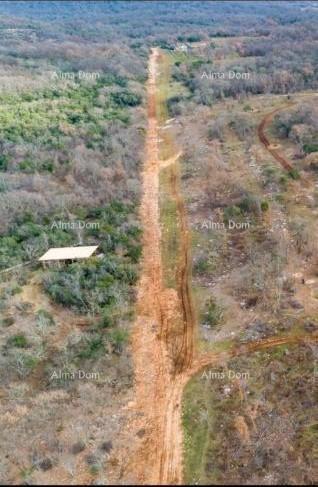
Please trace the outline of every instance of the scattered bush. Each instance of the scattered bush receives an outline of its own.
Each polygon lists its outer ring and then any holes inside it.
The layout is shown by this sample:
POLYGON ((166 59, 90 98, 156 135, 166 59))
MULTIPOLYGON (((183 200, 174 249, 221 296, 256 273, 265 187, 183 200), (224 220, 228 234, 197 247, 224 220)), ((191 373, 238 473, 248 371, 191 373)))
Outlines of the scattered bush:
POLYGON ((314 152, 318 152, 318 144, 312 143, 307 143, 303 145, 303 149, 306 154, 312 153, 314 152))
POLYGON ((101 328, 110 328, 114 326, 115 325, 115 321, 113 316, 111 315, 109 310, 107 308, 107 310, 103 312, 101 317, 98 323, 98 327, 101 328))
POLYGON ((294 168, 288 171, 288 175, 291 179, 296 180, 300 179, 300 175, 298 170, 294 168))
POLYGON ((8 347, 25 348, 29 345, 26 338, 25 335, 21 334, 10 336, 7 342, 8 347))
POLYGON ((1 321, 1 325, 5 327, 9 327, 13 325, 15 321, 13 317, 9 316, 9 317, 2 318, 1 321))
POLYGON ((242 213, 246 213, 251 214, 258 216, 260 213, 261 208, 261 204, 259 198, 253 194, 249 194, 242 198, 242 199, 237 205, 240 209, 242 213))
POLYGON ((124 344, 127 342, 128 338, 128 334, 127 330, 121 329, 116 329, 111 331, 109 336, 110 340, 113 345, 115 352, 120 353, 123 349, 124 344))
POLYGON ((264 212, 268 211, 269 207, 269 203, 265 200, 264 199, 261 203, 261 208, 262 212, 264 212))
POLYGON ((221 323, 223 318, 223 310, 220 306, 216 304, 213 298, 211 298, 207 301, 206 306, 206 310, 204 313, 203 319, 203 323, 211 328, 215 327, 221 323))
POLYGON ((83 342, 82 348, 78 353, 78 358, 83 359, 90 359, 97 358, 104 350, 104 343, 102 337, 97 335, 83 342))
POLYGON ((86 447, 85 442, 81 440, 72 445, 72 446, 71 450, 72 454, 76 455, 80 453, 85 450, 86 447))
POLYGON ((202 275, 206 273, 208 271, 209 267, 209 263, 207 258, 203 256, 200 256, 194 263, 193 270, 195 274, 202 275))
POLYGON ((228 225, 229 221, 229 220, 237 218, 242 216, 242 212, 239 206, 233 205, 234 206, 229 206, 224 209, 223 214, 223 220, 226 225, 228 225))
POLYGON ((8 156, 7 156, 3 154, 1 154, 0 157, 0 171, 6 171, 8 167, 8 156))
POLYGON ((140 105, 142 100, 141 95, 125 90, 127 91, 116 92, 111 94, 111 98, 114 103, 119 107, 134 106, 140 105))

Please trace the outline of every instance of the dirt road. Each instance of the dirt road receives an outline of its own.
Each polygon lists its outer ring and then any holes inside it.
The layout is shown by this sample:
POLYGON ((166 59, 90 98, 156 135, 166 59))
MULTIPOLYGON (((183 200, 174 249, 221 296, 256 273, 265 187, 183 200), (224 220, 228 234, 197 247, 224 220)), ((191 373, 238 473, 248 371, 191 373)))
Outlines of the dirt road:
MULTIPOLYGON (((158 141, 159 129, 156 117, 156 75, 158 67, 159 50, 153 49, 149 62, 148 97, 148 125, 146 145, 146 154, 142 176, 142 197, 140 214, 143 225, 143 249, 142 272, 138 287, 137 306, 137 317, 134 328, 132 344, 133 348, 135 379, 135 392, 136 402, 134 407, 140 418, 140 426, 144 432, 143 439, 136 455, 130 460, 128 469, 138 483, 155 484, 182 484, 182 434, 180 407, 183 387, 187 379, 185 371, 186 365, 190 364, 193 353, 193 325, 188 329, 187 324, 192 315, 186 274, 188 267, 188 247, 186 241, 182 243, 182 257, 179 271, 181 292, 163 288, 160 239, 161 241, 159 206, 159 177, 160 165, 158 141), (184 330, 182 337, 183 346, 178 351, 178 368, 175 367, 175 360, 168 351, 169 330, 173 328, 176 315, 181 313, 183 317, 184 330)), ((180 214, 185 214, 176 186, 176 195, 179 201, 180 214)), ((186 236, 185 227, 186 223, 183 218, 181 225, 186 236)))
POLYGON ((276 109, 267 114, 262 120, 258 128, 258 134, 259 138, 262 143, 271 154, 282 166, 282 167, 288 171, 290 171, 293 169, 293 165, 287 160, 285 156, 281 155, 277 149, 271 146, 270 142, 265 133, 266 128, 272 121, 275 115, 281 111, 295 105, 295 103, 291 102, 276 109))
POLYGON ((276 148, 271 145, 269 140, 265 132, 267 128, 272 121, 275 115, 279 112, 294 106, 300 102, 308 97, 318 96, 318 93, 304 93, 295 101, 290 101, 283 105, 268 113, 262 120, 258 128, 258 135, 261 142, 265 147, 271 154, 282 166, 282 167, 288 171, 292 170, 293 166, 284 155, 279 152, 276 148))

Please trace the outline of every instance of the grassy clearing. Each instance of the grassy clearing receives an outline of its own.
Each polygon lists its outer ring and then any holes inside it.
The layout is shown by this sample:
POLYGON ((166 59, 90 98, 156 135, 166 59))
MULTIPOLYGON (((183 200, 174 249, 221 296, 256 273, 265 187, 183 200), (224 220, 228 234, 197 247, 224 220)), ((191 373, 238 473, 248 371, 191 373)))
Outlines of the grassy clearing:
MULTIPOLYGON (((187 92, 183 85, 180 83, 171 79, 171 74, 172 68, 175 62, 175 53, 171 54, 160 51, 160 68, 157 80, 156 105, 157 118, 160 125, 164 125, 168 119, 173 118, 169 112, 168 103, 169 105, 169 100, 179 97, 186 96, 187 92)), ((173 156, 177 151, 173 137, 169 130, 160 130, 160 137, 162 140, 160 146, 160 158, 163 160, 167 159, 173 156)))
POLYGON ((168 56, 162 51, 160 51, 159 72, 157 77, 156 92, 156 111, 157 119, 159 123, 163 123, 168 119, 168 114, 166 102, 169 96, 169 85, 171 64, 168 56))
POLYGON ((192 379, 185 388, 183 399, 182 422, 184 430, 184 456, 185 460, 184 467, 184 477, 187 483, 194 485, 203 484, 205 479, 204 466, 208 450, 211 446, 209 443, 209 433, 212 428, 215 419, 213 413, 212 402, 208 401, 210 395, 207 389, 209 386, 207 382, 202 385, 198 379, 192 379), (203 410, 206 414, 201 414, 203 410))
POLYGON ((180 230, 177 225, 178 217, 177 205, 175 200, 171 195, 172 188, 171 179, 172 167, 169 167, 161 171, 160 178, 160 185, 161 189, 160 200, 160 210, 162 234, 162 241, 161 245, 163 266, 164 270, 164 282, 167 287, 176 288, 176 262, 178 261, 180 249, 180 230))
MULTIPOLYGON (((161 53, 160 60, 160 69, 157 81, 156 102, 156 108, 157 118, 160 125, 164 125, 169 118, 169 114, 167 105, 167 101, 170 95, 171 85, 170 87, 171 60, 169 56, 164 53, 161 53)), ((160 159, 165 160, 173 156, 175 152, 175 146, 172 135, 169 130, 160 130, 160 136, 161 142, 159 148, 159 155, 160 159)))
MULTIPOLYGON (((178 172, 177 163, 161 170, 160 175, 160 216, 162 232, 162 241, 161 245, 162 251, 162 259, 164 271, 164 282, 167 287, 176 288, 176 263, 178 262, 180 249, 180 230, 178 226, 178 215, 177 204, 174 193, 175 192, 174 181, 179 177, 178 172)), ((168 118, 167 101, 170 95, 170 71, 172 58, 166 54, 161 52, 159 68, 159 74, 157 82, 157 95, 156 99, 157 107, 157 118, 162 125, 168 118)), ((162 130, 160 136, 162 140, 159 147, 160 153, 160 158, 163 160, 173 156, 176 152, 176 148, 171 133, 167 130, 162 130)))

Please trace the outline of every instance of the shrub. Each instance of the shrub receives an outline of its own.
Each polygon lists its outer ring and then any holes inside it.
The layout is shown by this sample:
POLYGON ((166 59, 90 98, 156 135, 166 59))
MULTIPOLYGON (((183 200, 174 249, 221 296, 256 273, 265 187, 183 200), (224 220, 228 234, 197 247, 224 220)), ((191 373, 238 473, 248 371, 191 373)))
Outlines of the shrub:
POLYGON ((0 322, 2 326, 7 327, 9 327, 13 325, 15 321, 13 317, 9 316, 10 317, 6 317, 2 318, 0 322))
POLYGON ((9 184, 7 182, 4 178, 0 178, 0 193, 4 193, 7 192, 10 188, 9 184))
POLYGON ((90 359, 95 358, 101 354, 101 353, 104 349, 104 345, 103 340, 101 336, 96 336, 84 342, 83 347, 78 353, 78 358, 83 359, 90 359))
POLYGON ((251 194, 250 194, 246 196, 238 203, 238 206, 244 214, 245 213, 251 213, 257 215, 259 214, 260 210, 260 203, 258 197, 251 194))
POLYGON ((216 304, 213 298, 211 298, 207 301, 206 306, 206 310, 204 314, 204 324, 212 328, 220 324, 223 318, 223 311, 221 307, 216 304))
POLYGON ((54 169, 54 165, 53 161, 48 160, 43 162, 40 165, 40 170, 50 172, 48 173, 53 173, 54 169))
POLYGON ((228 224, 229 220, 236 217, 241 217, 242 215, 241 209, 237 206, 233 205, 235 206, 230 206, 225 208, 223 212, 223 219, 225 224, 228 224))
POLYGON ((215 120, 209 124, 207 134, 208 140, 220 139, 221 140, 223 139, 225 124, 224 120, 220 119, 215 120))
POLYGON ((3 154, 1 154, 0 157, 0 171, 6 171, 8 167, 8 156, 7 156, 3 154))
POLYGON ((116 352, 120 353, 123 349, 124 344, 127 342, 128 338, 128 332, 125 330, 120 329, 116 329, 112 331, 111 332, 109 336, 110 340, 114 347, 115 352, 116 352))
POLYGON ((165 40, 156 40, 154 43, 155 46, 159 46, 161 49, 174 50, 174 46, 165 40))
POLYGON ((109 311, 104 311, 104 312, 98 323, 98 327, 101 328, 109 328, 114 326, 115 325, 115 321, 113 317, 114 316, 110 316, 109 311))
POLYGON ((26 348, 28 344, 26 337, 22 334, 18 334, 10 337, 9 338, 7 342, 7 345, 10 347, 22 348, 26 348))
POLYGON ((306 154, 313 153, 318 151, 318 144, 312 143, 307 143, 303 145, 303 149, 306 154))
POLYGON ((208 271, 209 267, 208 259, 205 257, 201 256, 195 261, 194 266, 194 273, 201 275, 205 274, 208 271))
POLYGON ((130 257, 133 263, 137 263, 139 260, 141 256, 142 252, 142 246, 139 244, 128 244, 128 248, 126 254, 126 256, 130 257))
POLYGON ((36 166, 35 162, 29 159, 25 159, 19 163, 19 169, 24 172, 29 173, 34 173, 36 170, 36 166))
POLYGON ((43 326, 50 326, 55 324, 55 322, 53 316, 47 310, 43 309, 39 309, 36 314, 37 323, 43 326))
POLYGON ((85 304, 81 290, 79 286, 79 282, 76 275, 71 274, 64 271, 53 271, 49 276, 47 280, 44 281, 44 285, 46 290, 56 302, 68 306, 73 306, 82 309, 85 304))
POLYGON ((269 203, 265 200, 264 199, 261 203, 261 208, 262 212, 264 212, 268 211, 269 207, 269 203))
POLYGON ((198 42, 202 40, 202 36, 197 34, 193 34, 191 35, 186 38, 187 42, 191 43, 196 42, 198 42))
POLYGON ((72 445, 71 450, 72 454, 76 455, 80 453, 85 450, 86 446, 85 442, 81 440, 72 445))
POLYGON ((112 100, 117 106, 121 107, 132 106, 136 106, 141 104, 142 99, 141 95, 132 92, 127 90, 123 90, 123 91, 112 93, 110 94, 112 100))
POLYGON ((21 351, 19 351, 16 356, 15 359, 15 366, 18 373, 21 377, 25 377, 37 366, 39 362, 39 358, 21 351))
POLYGON ((237 115, 232 118, 229 123, 230 128, 235 132, 237 136, 240 140, 244 140, 248 137, 253 134, 255 129, 254 122, 249 118, 252 118, 248 115, 243 114, 241 115, 237 115))
POLYGON ((167 102, 167 106, 168 112, 170 116, 176 116, 180 114, 181 112, 179 105, 179 101, 180 102, 185 98, 179 95, 176 95, 169 98, 168 98, 167 102))
POLYGON ((291 179, 296 180, 300 179, 300 175, 298 170, 294 168, 292 168, 292 169, 288 171, 288 175, 291 179))
POLYGON ((98 475, 98 474, 101 469, 101 468, 100 464, 94 464, 92 465, 91 465, 89 470, 90 470, 91 475, 94 476, 98 475))

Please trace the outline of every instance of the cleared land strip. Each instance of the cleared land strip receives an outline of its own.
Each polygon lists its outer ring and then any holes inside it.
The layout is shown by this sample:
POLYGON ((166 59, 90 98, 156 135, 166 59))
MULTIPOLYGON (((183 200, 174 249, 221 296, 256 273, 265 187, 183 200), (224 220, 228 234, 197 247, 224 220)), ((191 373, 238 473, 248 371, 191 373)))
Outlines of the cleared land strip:
POLYGON ((158 124, 156 116, 156 78, 158 67, 158 50, 154 48, 149 61, 148 98, 148 126, 146 144, 146 154, 142 178, 143 183, 140 213, 144 231, 143 236, 143 251, 142 272, 138 287, 137 306, 137 317, 134 328, 132 345, 133 349, 135 377, 135 410, 139 419, 136 428, 143 428, 146 433, 134 458, 129 459, 127 474, 133 475, 137 482, 143 484, 173 483, 182 484, 182 431, 180 421, 180 414, 176 414, 177 405, 181 402, 182 387, 175 377, 172 357, 168 354, 167 339, 169 335, 169 328, 173 327, 173 316, 170 309, 175 309, 176 303, 171 303, 166 294, 163 285, 160 241, 161 239, 159 209, 159 177, 160 165, 158 143, 158 124))

